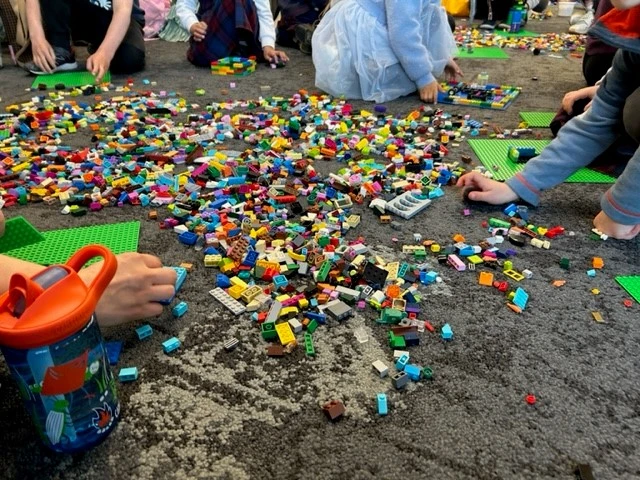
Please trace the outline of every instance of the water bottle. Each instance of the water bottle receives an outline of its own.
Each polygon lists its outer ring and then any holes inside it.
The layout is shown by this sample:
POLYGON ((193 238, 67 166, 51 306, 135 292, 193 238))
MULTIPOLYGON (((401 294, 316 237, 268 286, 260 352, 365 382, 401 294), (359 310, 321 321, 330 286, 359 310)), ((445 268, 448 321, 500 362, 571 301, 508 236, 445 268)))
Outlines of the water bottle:
POLYGON ((487 72, 481 72, 477 77, 477 81, 478 85, 485 86, 487 85, 489 78, 489 76, 487 72))
POLYGON ((31 278, 19 273, 11 276, 9 289, 0 299, 0 348, 39 436, 46 446, 57 452, 72 453, 87 450, 104 440, 116 425, 120 412, 114 377, 110 369, 103 340, 94 313, 98 301, 116 272, 117 261, 113 253, 103 246, 92 245, 79 250, 66 264, 48 267, 31 278), (96 256, 104 259, 100 272, 88 287, 76 273, 88 262, 96 256))

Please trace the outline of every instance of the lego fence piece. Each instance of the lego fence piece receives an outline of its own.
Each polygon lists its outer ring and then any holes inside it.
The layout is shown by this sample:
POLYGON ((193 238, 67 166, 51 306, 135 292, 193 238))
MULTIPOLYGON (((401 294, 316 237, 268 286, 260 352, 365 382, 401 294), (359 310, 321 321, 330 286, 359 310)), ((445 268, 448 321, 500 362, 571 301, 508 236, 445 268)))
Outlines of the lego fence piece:
MULTIPOLYGON (((480 161, 492 174, 494 179, 500 181, 504 181, 511 177, 524 168, 524 163, 518 164, 508 159, 508 150, 509 146, 521 147, 531 147, 536 148, 537 155, 551 142, 548 140, 531 140, 511 139, 507 140, 495 139, 470 139, 468 142, 480 161)), ((564 181, 567 183, 591 183, 610 184, 615 182, 615 178, 605 174, 586 168, 582 168, 564 181)))
POLYGON ((460 47, 456 55, 457 58, 487 59, 508 59, 509 55, 505 51, 499 47, 474 47, 470 48, 464 47, 460 47))
POLYGON ((535 128, 548 128, 556 114, 555 112, 520 112, 520 116, 524 122, 528 123, 528 127, 535 128))
POLYGON ((45 265, 65 263, 71 255, 84 246, 92 244, 100 244, 106 246, 115 254, 137 251, 140 225, 140 221, 127 222, 48 231, 43 233, 44 241, 5 252, 8 256, 45 265))
POLYGON ((0 237, 0 253, 5 253, 18 248, 28 246, 42 241, 46 238, 23 217, 14 217, 6 220, 4 236, 0 237))
POLYGON ((416 215, 430 205, 431 200, 424 198, 419 198, 423 195, 419 196, 410 191, 402 194, 387 203, 386 210, 405 219, 409 219, 416 215))
POLYGON ((640 304, 640 274, 635 276, 619 276, 615 277, 616 282, 625 289, 626 292, 632 297, 640 304))
MULTIPOLYGON (((97 84, 94 75, 87 71, 81 71, 79 72, 71 72, 57 73, 37 76, 33 83, 31 88, 37 89, 41 84, 49 88, 54 88, 58 85, 63 85, 67 88, 88 86, 97 84)), ((110 83, 111 79, 110 71, 103 76, 101 83, 110 83)))

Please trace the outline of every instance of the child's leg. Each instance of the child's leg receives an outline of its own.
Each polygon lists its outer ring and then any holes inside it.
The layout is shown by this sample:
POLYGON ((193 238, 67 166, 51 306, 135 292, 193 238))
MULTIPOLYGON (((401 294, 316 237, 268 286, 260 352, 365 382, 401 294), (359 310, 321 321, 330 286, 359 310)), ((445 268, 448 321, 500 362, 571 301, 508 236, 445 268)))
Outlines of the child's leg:
POLYGON ((640 86, 640 55, 624 51, 618 51, 614 60, 612 70, 605 78, 599 89, 590 109, 582 115, 574 118, 561 129, 558 135, 540 155, 528 162, 524 170, 506 182, 524 200, 535 205, 539 202, 540 191, 557 185, 580 168, 587 165, 614 142, 621 130, 622 112, 627 98, 640 86))
POLYGON ((47 41, 54 47, 62 48, 71 52, 71 14, 72 0, 41 0, 40 2, 43 27, 47 41))
POLYGON ((627 99, 623 112, 623 121, 626 132, 634 141, 640 144, 640 88, 637 88, 627 99))
POLYGON ((190 62, 198 66, 209 66, 212 61, 235 55, 247 56, 252 55, 261 56, 258 35, 259 24, 255 5, 252 0, 202 0, 199 12, 200 19, 208 25, 205 39, 197 43, 191 38, 187 56, 190 62))

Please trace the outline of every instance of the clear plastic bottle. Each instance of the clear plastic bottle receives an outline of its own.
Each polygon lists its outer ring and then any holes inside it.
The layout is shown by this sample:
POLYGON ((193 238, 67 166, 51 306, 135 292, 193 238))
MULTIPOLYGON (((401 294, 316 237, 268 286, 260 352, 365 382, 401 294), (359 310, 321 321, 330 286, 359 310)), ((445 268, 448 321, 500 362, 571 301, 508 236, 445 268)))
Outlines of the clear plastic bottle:
POLYGON ((487 85, 489 78, 489 76, 487 72, 481 72, 477 77, 477 82, 478 84, 483 86, 487 85))

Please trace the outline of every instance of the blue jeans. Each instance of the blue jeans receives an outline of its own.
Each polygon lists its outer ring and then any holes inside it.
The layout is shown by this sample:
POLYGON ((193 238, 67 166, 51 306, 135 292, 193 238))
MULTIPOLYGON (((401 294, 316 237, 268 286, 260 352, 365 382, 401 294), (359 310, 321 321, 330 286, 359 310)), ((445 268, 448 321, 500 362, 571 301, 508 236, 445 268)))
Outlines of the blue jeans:
MULTIPOLYGON (((558 135, 540 155, 527 163, 526 168, 506 182, 520 198, 534 205, 538 204, 541 191, 559 184, 577 170, 587 165, 606 150, 623 131, 623 110, 627 99, 640 85, 640 54, 619 50, 614 59, 611 71, 607 74, 598 90, 591 107, 587 112, 572 119, 559 131, 558 135)), ((615 184, 602 196, 601 203, 602 210, 614 221, 626 225, 640 224, 640 148, 638 148, 615 184)))

